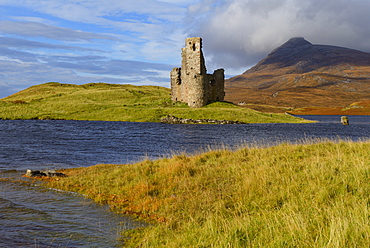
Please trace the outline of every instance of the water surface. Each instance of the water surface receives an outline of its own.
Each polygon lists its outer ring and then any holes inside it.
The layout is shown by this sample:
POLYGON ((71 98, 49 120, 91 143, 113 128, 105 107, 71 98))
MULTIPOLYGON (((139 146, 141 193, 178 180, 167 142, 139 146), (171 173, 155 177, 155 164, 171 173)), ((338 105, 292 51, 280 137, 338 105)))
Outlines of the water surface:
POLYGON ((0 247, 110 247, 121 244, 117 241, 120 231, 141 224, 133 222, 130 218, 114 214, 108 211, 107 207, 98 205, 78 195, 43 188, 25 181, 21 176, 28 169, 57 169, 89 166, 102 163, 122 164, 135 162, 147 158, 156 159, 176 153, 197 153, 212 148, 227 147, 231 149, 237 148, 244 144, 262 143, 271 145, 281 142, 298 142, 304 139, 326 138, 333 139, 357 140, 370 139, 370 116, 349 116, 350 126, 345 126, 340 123, 340 116, 305 116, 305 118, 320 121, 316 123, 304 124, 254 124, 232 125, 172 125, 157 123, 106 122, 31 120, 0 120, 0 247))

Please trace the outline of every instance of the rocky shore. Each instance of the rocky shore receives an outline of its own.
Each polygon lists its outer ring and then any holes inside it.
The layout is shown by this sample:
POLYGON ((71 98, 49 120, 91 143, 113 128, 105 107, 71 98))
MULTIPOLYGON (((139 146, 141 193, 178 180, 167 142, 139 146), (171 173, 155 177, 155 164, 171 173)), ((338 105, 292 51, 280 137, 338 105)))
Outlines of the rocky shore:
POLYGON ((205 119, 200 119, 196 120, 192 119, 187 119, 181 118, 174 116, 170 115, 164 116, 166 117, 161 118, 161 123, 172 124, 246 124, 246 123, 238 121, 223 120, 205 119))

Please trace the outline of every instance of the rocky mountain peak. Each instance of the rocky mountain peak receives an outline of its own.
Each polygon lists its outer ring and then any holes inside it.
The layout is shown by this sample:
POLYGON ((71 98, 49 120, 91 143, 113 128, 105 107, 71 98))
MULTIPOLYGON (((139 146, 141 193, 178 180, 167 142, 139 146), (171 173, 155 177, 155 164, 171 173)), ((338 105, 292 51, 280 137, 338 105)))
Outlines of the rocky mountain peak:
POLYGON ((318 69, 325 66, 337 66, 341 64, 360 65, 368 65, 370 61, 369 54, 351 49, 340 47, 321 45, 314 45, 301 37, 296 37, 291 39, 268 54, 268 56, 262 60, 249 71, 252 72, 265 70, 268 66, 271 70, 271 66, 275 68, 285 68, 290 67, 291 72, 303 73, 318 69))
POLYGON ((286 53, 290 53, 294 51, 307 49, 308 48, 312 46, 313 45, 302 37, 295 37, 293 38, 292 38, 285 43, 280 46, 272 51, 268 56, 272 56, 275 54, 279 56, 280 56, 286 53))
MULTIPOLYGON (((299 62, 302 58, 307 56, 311 52, 313 45, 302 37, 295 37, 290 39, 286 42, 269 53, 266 58, 262 60, 255 66, 250 70, 254 71, 258 71, 262 69, 266 66, 273 65, 278 65, 279 67, 290 66, 299 62)), ((246 73, 249 71, 245 72, 246 73)))
POLYGON ((307 45, 312 45, 311 43, 306 40, 302 37, 294 37, 290 39, 285 43, 278 48, 295 48, 307 45))
POLYGON ((290 39, 285 43, 272 51, 267 57, 267 61, 263 61, 265 62, 272 63, 288 58, 290 61, 293 54, 294 58, 295 61, 298 57, 297 54, 304 55, 306 55, 308 50, 310 50, 313 46, 313 45, 302 37, 295 37, 290 39))

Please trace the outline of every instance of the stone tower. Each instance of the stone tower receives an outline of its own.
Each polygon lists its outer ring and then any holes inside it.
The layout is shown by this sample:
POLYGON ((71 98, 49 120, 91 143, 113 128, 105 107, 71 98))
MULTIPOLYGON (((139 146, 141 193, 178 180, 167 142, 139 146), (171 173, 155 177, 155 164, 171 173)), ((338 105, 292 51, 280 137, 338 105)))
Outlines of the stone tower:
POLYGON ((186 38, 185 46, 182 50, 182 67, 173 69, 170 74, 171 80, 171 89, 172 101, 178 101, 187 103, 190 107, 197 108, 202 107, 210 103, 217 101, 223 101, 225 96, 224 87, 224 69, 218 69, 212 74, 207 74, 202 49, 202 39, 198 37, 186 38))

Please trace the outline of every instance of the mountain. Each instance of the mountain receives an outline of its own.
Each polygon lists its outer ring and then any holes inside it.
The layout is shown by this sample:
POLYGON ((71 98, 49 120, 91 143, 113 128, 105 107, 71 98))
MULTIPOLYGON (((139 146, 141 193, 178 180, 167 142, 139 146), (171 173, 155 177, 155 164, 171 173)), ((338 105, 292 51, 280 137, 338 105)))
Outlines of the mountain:
POLYGON ((277 112, 306 107, 315 108, 348 108, 354 102, 370 100, 370 54, 352 49, 326 45, 315 45, 300 37, 291 39, 273 51, 256 65, 242 74, 226 80, 225 88, 226 94, 225 100, 236 103, 242 103, 246 106, 256 109, 270 111, 274 110, 277 112))

